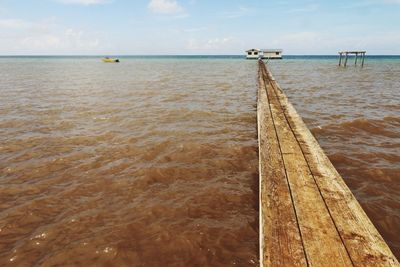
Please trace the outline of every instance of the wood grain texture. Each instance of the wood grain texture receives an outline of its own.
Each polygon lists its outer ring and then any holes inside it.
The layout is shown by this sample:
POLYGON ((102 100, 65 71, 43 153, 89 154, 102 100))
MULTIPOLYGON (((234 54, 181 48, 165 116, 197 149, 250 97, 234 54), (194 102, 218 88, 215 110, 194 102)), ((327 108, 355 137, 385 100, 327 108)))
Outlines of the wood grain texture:
POLYGON ((293 204, 277 137, 269 106, 262 103, 268 103, 264 80, 263 82, 264 75, 260 68, 259 78, 258 105, 258 127, 259 145, 264 149, 259 149, 260 167, 259 165, 260 185, 260 229, 261 259, 265 266, 306 266, 306 260, 296 216, 293 204))
POLYGON ((258 120, 260 165, 260 232, 261 266, 290 266, 284 264, 292 262, 296 265, 311 266, 400 266, 398 262, 341 177, 337 172, 321 148, 261 60, 259 66, 258 120), (289 253, 281 252, 287 247, 296 248, 289 253), (287 229, 274 225, 274 223, 288 225, 287 229), (301 245, 306 259, 301 261, 301 245), (287 233, 272 234, 278 229, 287 233), (270 247, 274 245, 279 244, 279 249, 270 247), (295 259, 291 261, 287 258, 291 255, 295 259), (282 211, 281 207, 285 207, 286 213, 282 211), (295 241, 293 246, 287 243, 295 241), (286 212, 291 208, 294 212, 286 212))
POLYGON ((269 79, 266 88, 274 122, 276 126, 276 130, 281 148, 284 163, 292 193, 294 205, 298 215, 298 220, 301 233, 303 238, 304 248, 310 266, 329 266, 333 262, 338 266, 351 266, 352 264, 345 247, 329 214, 324 201, 320 193, 311 173, 306 160, 285 116, 280 103, 275 93, 275 89, 272 82, 269 79), (324 245, 327 249, 321 248, 321 240, 324 240, 324 245))
POLYGON ((358 266, 399 266, 399 264, 387 245, 345 183, 302 120, 277 84, 276 92, 291 127, 297 139, 301 145, 302 151, 309 165, 311 173, 312 173, 334 221, 354 263, 358 266))

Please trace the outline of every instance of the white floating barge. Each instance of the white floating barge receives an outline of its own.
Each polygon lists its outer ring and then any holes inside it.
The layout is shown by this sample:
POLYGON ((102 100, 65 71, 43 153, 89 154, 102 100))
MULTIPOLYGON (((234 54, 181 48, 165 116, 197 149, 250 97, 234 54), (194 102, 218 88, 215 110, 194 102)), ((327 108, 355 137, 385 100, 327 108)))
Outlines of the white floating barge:
POLYGON ((250 49, 246 51, 246 58, 249 59, 281 59, 284 57, 282 56, 283 50, 281 49, 250 49))

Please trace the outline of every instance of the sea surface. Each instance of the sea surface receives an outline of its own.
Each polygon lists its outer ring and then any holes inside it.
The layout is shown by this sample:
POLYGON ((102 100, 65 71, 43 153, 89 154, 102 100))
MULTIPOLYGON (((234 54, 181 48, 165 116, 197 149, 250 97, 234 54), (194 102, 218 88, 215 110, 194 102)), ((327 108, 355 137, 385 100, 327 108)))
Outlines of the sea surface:
MULTIPOLYGON (((100 57, 0 57, 0 266, 52 266, 56 265, 143 266, 258 266, 258 160, 256 118, 257 62, 238 56, 122 56, 120 64, 104 64, 100 57)), ((400 258, 400 57, 392 56, 367 57, 364 68, 354 67, 350 59, 348 68, 337 67, 337 56, 287 56, 284 60, 267 62, 274 75, 395 254, 400 258)))

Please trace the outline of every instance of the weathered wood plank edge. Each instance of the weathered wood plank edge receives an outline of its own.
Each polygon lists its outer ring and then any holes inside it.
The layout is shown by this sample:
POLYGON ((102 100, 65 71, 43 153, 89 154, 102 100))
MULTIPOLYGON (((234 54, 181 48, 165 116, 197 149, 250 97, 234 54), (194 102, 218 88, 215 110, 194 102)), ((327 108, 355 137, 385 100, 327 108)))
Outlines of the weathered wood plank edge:
MULTIPOLYGON (((285 170, 286 178, 288 180, 291 198, 295 211, 299 229, 302 238, 304 251, 309 266, 329 266, 333 263, 337 266, 354 266, 347 250, 334 223, 309 167, 308 163, 302 152, 301 146, 298 141, 286 117, 279 99, 276 94, 273 83, 268 79, 265 65, 260 65, 265 74, 265 87, 268 97, 267 102, 270 109, 276 134, 278 139, 281 155, 285 170)), ((264 176, 266 186, 272 177, 268 176, 264 176)), ((277 266, 279 262, 276 259, 271 266, 277 266)), ((279 223, 286 221, 284 217, 279 223)), ((277 196, 282 200, 283 196, 277 196)), ((270 189, 265 191, 269 193, 270 189)), ((277 167, 272 164, 272 167, 277 167)))
POLYGON ((267 266, 303 266, 308 265, 303 243, 298 223, 298 219, 294 205, 293 200, 285 167, 272 114, 271 107, 260 103, 269 103, 264 81, 265 75, 260 67, 259 72, 259 86, 257 102, 261 102, 257 105, 258 138, 260 146, 265 147, 265 150, 259 150, 260 200, 260 257, 262 262, 267 266), (264 177, 270 177, 266 180, 264 177))
MULTIPOLYGON (((273 84, 276 94, 280 101, 285 114, 299 143, 302 147, 303 153, 310 165, 310 169, 320 189, 321 194, 325 199, 327 206, 344 243, 349 252, 353 262, 357 266, 400 266, 399 263, 354 196, 334 167, 318 143, 276 82, 271 73, 267 71, 268 80, 273 84)), ((263 254, 261 241, 263 237, 262 226, 262 206, 260 202, 260 266, 263 266, 262 257, 263 254)), ((264 149, 259 146, 259 150, 264 149)))

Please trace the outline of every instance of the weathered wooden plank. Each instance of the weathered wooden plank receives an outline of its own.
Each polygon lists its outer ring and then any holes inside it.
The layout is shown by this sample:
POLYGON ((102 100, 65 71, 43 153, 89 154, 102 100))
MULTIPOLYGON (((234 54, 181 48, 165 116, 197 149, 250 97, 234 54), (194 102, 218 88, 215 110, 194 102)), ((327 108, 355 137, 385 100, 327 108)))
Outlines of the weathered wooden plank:
POLYGON ((351 260, 329 213, 308 166, 307 162, 303 155, 299 145, 286 119, 278 98, 275 93, 272 81, 268 79, 266 86, 269 103, 283 157, 284 164, 289 182, 300 229, 307 259, 310 266, 332 266, 332 262, 336 266, 352 266, 351 260))
POLYGON ((258 122, 259 152, 260 200, 260 261, 263 266, 306 266, 306 260, 299 230, 296 216, 292 201, 278 141, 269 106, 263 78, 265 75, 260 67, 259 72, 259 83, 257 113, 258 122))
POLYGON ((302 151, 309 165, 311 172, 314 177, 323 197, 334 222, 355 266, 400 266, 397 260, 358 202, 319 145, 303 121, 274 80, 275 86, 275 91, 283 108, 283 110, 295 135, 301 146, 302 151))

